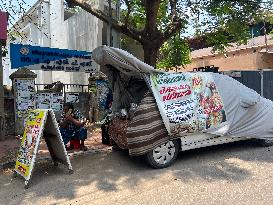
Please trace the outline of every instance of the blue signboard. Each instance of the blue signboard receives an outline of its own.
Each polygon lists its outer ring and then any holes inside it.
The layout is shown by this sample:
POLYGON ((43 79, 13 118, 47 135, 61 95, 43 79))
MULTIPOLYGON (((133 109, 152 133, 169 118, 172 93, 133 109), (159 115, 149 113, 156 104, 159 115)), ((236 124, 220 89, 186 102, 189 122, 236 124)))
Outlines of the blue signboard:
POLYGON ((92 60, 92 52, 63 49, 43 47, 26 45, 20 44, 10 44, 10 49, 11 69, 18 69, 23 67, 28 68, 31 70, 57 71, 76 72, 84 72, 91 73, 95 72, 97 68, 97 64, 92 60))

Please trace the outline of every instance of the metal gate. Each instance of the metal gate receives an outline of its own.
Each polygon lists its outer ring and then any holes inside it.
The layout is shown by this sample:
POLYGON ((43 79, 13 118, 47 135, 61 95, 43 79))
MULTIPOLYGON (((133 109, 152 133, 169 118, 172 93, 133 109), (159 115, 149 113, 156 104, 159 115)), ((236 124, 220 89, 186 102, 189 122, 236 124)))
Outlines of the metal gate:
MULTIPOLYGON (((261 70, 257 71, 235 71, 236 73, 240 73, 240 74, 236 76, 231 76, 246 86, 254 90, 262 96, 273 101, 273 70, 261 70)), ((224 74, 226 74, 225 71, 224 74)))

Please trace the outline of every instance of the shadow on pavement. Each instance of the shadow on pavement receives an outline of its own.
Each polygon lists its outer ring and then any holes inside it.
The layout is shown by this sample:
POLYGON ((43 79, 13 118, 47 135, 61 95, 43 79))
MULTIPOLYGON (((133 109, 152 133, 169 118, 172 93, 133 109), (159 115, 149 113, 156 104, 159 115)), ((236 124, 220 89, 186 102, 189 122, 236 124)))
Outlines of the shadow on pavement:
MULTIPOLYGON (((245 164, 249 162, 262 163, 273 163, 272 152, 273 147, 259 147, 252 139, 247 141, 242 141, 226 144, 192 150, 188 151, 180 152, 178 158, 176 162, 178 164, 182 164, 183 170, 174 170, 174 174, 177 178, 185 183, 196 179, 198 178, 210 182, 218 180, 227 180, 230 182, 238 182, 243 181, 247 179, 252 175, 248 168, 250 166, 245 164)), ((172 167, 176 167, 176 163, 175 165, 172 167)))
POLYGON ((91 194, 95 194, 99 192, 108 193, 114 193, 118 191, 122 188, 133 190, 144 181, 162 180, 162 175, 167 176, 168 180, 180 180, 184 183, 189 183, 194 180, 203 180, 206 182, 211 182, 219 180, 226 180, 232 183, 243 181, 251 177, 253 173, 243 164, 249 162, 273 163, 271 148, 261 148, 248 141, 227 144, 198 149, 190 151, 181 152, 175 164, 168 168, 159 170, 153 169, 147 166, 142 157, 130 158, 126 152, 119 152, 117 151, 79 156, 71 160, 75 174, 69 175, 67 170, 64 166, 55 167, 49 162, 42 162, 37 164, 33 176, 29 190, 24 190, 23 181, 21 178, 11 179, 10 173, 0 175, 1 190, 0 195, 0 199, 5 201, 7 205, 10 203, 15 204, 23 202, 26 203, 37 203, 44 198, 50 198, 60 202, 72 199, 86 193, 91 194))

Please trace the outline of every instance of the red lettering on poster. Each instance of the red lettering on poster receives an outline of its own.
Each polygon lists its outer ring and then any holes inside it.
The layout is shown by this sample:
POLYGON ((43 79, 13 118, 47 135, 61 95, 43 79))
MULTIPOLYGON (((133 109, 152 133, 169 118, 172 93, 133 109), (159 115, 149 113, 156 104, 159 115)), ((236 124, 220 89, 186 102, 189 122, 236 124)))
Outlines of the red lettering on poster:
POLYGON ((200 78, 194 78, 192 79, 193 85, 193 86, 197 86, 201 84, 202 83, 202 79, 200 78))
POLYGON ((159 92, 161 95, 167 93, 174 92, 187 89, 189 90, 190 88, 190 86, 186 84, 185 85, 175 86, 166 87, 162 87, 162 88, 159 92))
POLYGON ((24 175, 26 173, 26 169, 24 168, 20 165, 18 166, 18 170, 22 172, 24 175))
POLYGON ((188 91, 181 92, 177 92, 169 93, 168 95, 164 96, 163 97, 163 101, 169 100, 173 100, 178 98, 186 96, 191 94, 191 90, 186 90, 188 91))

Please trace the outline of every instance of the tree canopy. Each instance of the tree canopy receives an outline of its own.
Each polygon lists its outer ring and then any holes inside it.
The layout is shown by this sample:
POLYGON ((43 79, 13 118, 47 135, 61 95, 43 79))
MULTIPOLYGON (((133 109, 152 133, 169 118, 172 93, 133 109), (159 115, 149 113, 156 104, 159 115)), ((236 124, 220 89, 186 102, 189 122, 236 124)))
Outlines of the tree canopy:
POLYGON ((89 0, 66 0, 67 4, 78 6, 105 22, 111 23, 114 29, 137 41, 143 46, 144 52, 144 61, 149 64, 155 66, 157 57, 160 48, 166 46, 164 43, 169 41, 179 34, 181 36, 191 28, 196 30, 195 35, 201 35, 204 33, 208 33, 208 39, 221 49, 229 44, 231 36, 233 41, 239 43, 244 43, 249 36, 249 23, 261 19, 265 12, 269 12, 272 7, 272 1, 252 0, 121 0, 119 1, 123 10, 123 17, 119 20, 111 18, 107 13, 92 6, 89 0))
MULTIPOLYGON (((105 22, 110 22, 114 29, 137 41, 143 46, 144 52, 144 61, 149 64, 155 65, 158 58, 159 65, 167 65, 165 57, 169 58, 169 65, 180 59, 188 60, 182 56, 173 57, 173 53, 185 55, 189 53, 183 51, 177 52, 183 48, 186 48, 185 39, 189 32, 193 35, 198 36, 206 35, 206 40, 217 49, 223 50, 230 42, 245 43, 250 34, 249 29, 249 25, 261 20, 273 23, 272 16, 273 4, 273 0, 111 0, 112 2, 118 2, 121 6, 122 18, 116 19, 103 10, 93 7, 94 4, 92 0, 64 0, 71 6, 78 6, 105 22), (179 46, 179 41, 183 44, 179 46)), ((17 16, 24 15, 27 6, 30 7, 26 0, 4 0, 0 5, 0 9, 10 12, 11 26, 15 21, 17 16)), ((107 7, 107 1, 99 1, 105 3, 107 7)), ((31 16, 26 20, 31 21, 31 16)))

